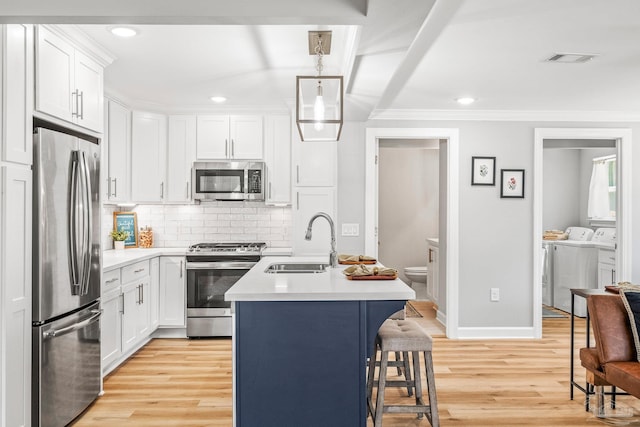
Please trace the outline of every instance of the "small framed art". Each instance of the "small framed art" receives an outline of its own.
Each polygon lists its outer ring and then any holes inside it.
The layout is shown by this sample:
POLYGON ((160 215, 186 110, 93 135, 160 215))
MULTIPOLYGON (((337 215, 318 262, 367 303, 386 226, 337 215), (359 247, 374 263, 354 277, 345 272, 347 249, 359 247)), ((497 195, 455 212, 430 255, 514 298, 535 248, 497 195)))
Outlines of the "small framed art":
POLYGON ((524 198, 525 173, 525 169, 501 169, 501 191, 500 198, 524 198))
POLYGON ((137 217, 135 212, 113 212, 113 229, 120 231, 125 231, 129 233, 127 239, 123 242, 125 242, 125 248, 134 248, 138 247, 137 217))
POLYGON ((482 157, 474 156, 472 159, 472 185, 482 185, 495 186, 495 167, 496 157, 482 157))

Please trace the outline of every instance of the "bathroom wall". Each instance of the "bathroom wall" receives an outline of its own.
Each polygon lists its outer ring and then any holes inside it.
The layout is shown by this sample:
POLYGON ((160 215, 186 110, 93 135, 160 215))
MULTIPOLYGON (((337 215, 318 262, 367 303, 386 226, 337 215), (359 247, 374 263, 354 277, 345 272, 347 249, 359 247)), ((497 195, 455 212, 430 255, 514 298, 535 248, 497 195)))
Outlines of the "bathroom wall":
POLYGON ((407 266, 427 266, 427 237, 438 237, 439 217, 439 149, 379 147, 379 258, 383 264, 398 269, 401 279, 406 280, 402 270, 407 266))
POLYGON ((292 216, 290 207, 269 207, 260 202, 209 202, 198 205, 139 205, 131 209, 125 209, 114 206, 104 206, 102 222, 103 249, 112 249, 112 241, 109 234, 113 227, 113 215, 114 211, 129 210, 137 213, 138 228, 148 226, 154 230, 154 247, 187 247, 192 244, 203 242, 227 242, 234 241, 257 242, 266 242, 269 247, 291 247, 292 216))

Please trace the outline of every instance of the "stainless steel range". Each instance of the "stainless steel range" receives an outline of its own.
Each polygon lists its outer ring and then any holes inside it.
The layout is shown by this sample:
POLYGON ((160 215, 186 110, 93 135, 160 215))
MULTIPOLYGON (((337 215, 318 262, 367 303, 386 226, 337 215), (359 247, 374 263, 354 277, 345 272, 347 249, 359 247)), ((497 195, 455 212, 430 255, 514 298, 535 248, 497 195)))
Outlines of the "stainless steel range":
POLYGON ((266 243, 245 243, 201 243, 190 246, 186 258, 187 282, 187 337, 196 337, 232 336, 231 303, 224 300, 224 294, 232 286, 250 269, 259 261, 266 243))

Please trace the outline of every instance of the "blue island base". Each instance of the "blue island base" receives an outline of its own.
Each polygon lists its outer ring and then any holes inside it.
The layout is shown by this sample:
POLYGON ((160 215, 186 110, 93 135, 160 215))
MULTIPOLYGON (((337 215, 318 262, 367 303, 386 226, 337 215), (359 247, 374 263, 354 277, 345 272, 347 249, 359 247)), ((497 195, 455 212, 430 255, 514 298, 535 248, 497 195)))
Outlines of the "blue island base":
POLYGON ((402 309, 406 301, 235 301, 235 350, 234 371, 236 384, 234 414, 236 427, 315 427, 365 427, 367 415, 366 402, 366 360, 370 355, 376 334, 383 321, 395 312, 402 309))

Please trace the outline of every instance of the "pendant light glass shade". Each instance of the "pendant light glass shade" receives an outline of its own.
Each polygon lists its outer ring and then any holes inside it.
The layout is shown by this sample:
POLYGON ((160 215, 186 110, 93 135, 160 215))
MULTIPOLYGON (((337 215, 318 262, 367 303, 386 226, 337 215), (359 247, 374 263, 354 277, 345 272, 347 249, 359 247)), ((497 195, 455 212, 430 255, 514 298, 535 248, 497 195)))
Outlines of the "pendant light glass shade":
POLYGON ((299 132, 302 141, 338 141, 341 133, 343 121, 343 76, 296 76, 296 122, 299 132))

